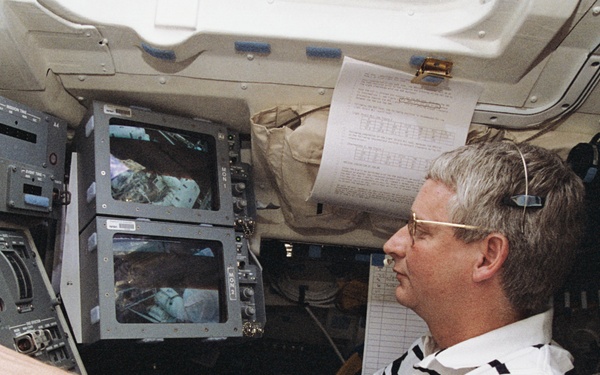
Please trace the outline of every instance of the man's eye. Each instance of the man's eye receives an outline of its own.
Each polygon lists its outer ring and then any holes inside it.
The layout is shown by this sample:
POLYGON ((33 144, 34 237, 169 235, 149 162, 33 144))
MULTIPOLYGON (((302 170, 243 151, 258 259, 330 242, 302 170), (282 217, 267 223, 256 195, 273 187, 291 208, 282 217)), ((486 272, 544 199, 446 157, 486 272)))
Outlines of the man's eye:
POLYGON ((415 229, 415 237, 419 238, 423 238, 424 237, 428 234, 427 230, 419 225, 417 225, 415 229))

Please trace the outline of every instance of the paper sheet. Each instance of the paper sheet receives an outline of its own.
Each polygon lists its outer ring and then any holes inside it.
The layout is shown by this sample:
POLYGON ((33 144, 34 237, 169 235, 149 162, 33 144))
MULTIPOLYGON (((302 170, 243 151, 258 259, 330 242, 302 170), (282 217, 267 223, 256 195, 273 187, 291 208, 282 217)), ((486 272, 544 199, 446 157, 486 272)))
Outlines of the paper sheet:
POLYGON ((411 83, 412 76, 403 72, 345 57, 333 95, 321 164, 311 196, 312 200, 350 208, 407 218, 412 202, 422 184, 430 161, 443 152, 464 144, 477 100, 481 92, 481 87, 471 83, 447 80, 439 86, 434 87, 411 83))
POLYGON ((384 254, 372 254, 371 259, 366 329, 365 334, 365 346, 363 354, 363 360, 362 375, 371 375, 379 369, 384 367, 403 354, 415 340, 427 332, 428 328, 424 321, 411 310, 399 304, 395 298, 395 289, 398 283, 392 268, 383 266, 384 254))

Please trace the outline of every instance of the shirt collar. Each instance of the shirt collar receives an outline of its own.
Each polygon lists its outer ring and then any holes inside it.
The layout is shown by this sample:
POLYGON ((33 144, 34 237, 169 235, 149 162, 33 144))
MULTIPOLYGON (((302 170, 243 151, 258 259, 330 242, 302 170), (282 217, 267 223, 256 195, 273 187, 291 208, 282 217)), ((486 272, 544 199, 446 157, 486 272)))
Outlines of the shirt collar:
POLYGON ((469 367, 476 367, 522 348, 539 344, 546 344, 551 342, 552 328, 552 321, 553 311, 551 309, 545 312, 516 322, 462 342, 439 352, 435 355, 435 359, 441 364, 446 367, 455 369, 469 367))

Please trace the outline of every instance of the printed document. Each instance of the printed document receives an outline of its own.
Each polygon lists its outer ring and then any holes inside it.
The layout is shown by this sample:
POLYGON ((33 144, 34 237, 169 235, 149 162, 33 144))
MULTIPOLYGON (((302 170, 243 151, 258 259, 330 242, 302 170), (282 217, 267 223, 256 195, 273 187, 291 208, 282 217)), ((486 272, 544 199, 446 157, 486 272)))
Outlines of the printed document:
POLYGON ((367 321, 365 335, 365 348, 363 354, 363 360, 362 375, 369 375, 391 363, 407 351, 415 340, 427 333, 428 329, 424 321, 411 310, 399 304, 396 300, 395 290, 398 285, 396 274, 392 268, 383 265, 384 254, 372 254, 371 259, 371 265, 369 275, 369 300, 367 308, 367 321))
POLYGON ((371 259, 368 298, 368 302, 364 353, 363 351, 362 375, 370 375, 397 359, 407 351, 415 340, 427 333, 428 329, 426 323, 411 310, 399 304, 395 297, 395 289, 399 285, 392 267, 384 266, 384 254, 372 254, 371 259))
POLYGON ((333 95, 321 164, 311 195, 312 200, 354 209, 399 217, 407 218, 412 203, 422 183, 431 160, 445 151, 464 145, 475 106, 482 89, 476 84, 448 79, 438 86, 427 86, 411 83, 412 75, 389 68, 359 61, 346 56, 333 95))

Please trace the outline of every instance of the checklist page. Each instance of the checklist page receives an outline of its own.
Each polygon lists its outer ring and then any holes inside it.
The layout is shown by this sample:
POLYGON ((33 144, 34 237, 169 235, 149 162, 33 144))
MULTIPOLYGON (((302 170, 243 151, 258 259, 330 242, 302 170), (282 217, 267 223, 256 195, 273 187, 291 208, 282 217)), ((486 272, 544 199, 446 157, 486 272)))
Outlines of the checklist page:
POLYGON ((411 310, 399 304, 395 298, 395 288, 399 284, 391 267, 384 266, 384 254, 373 254, 371 258, 369 288, 366 331, 362 374, 369 375, 401 356, 415 340, 425 334, 428 329, 424 321, 411 310))

